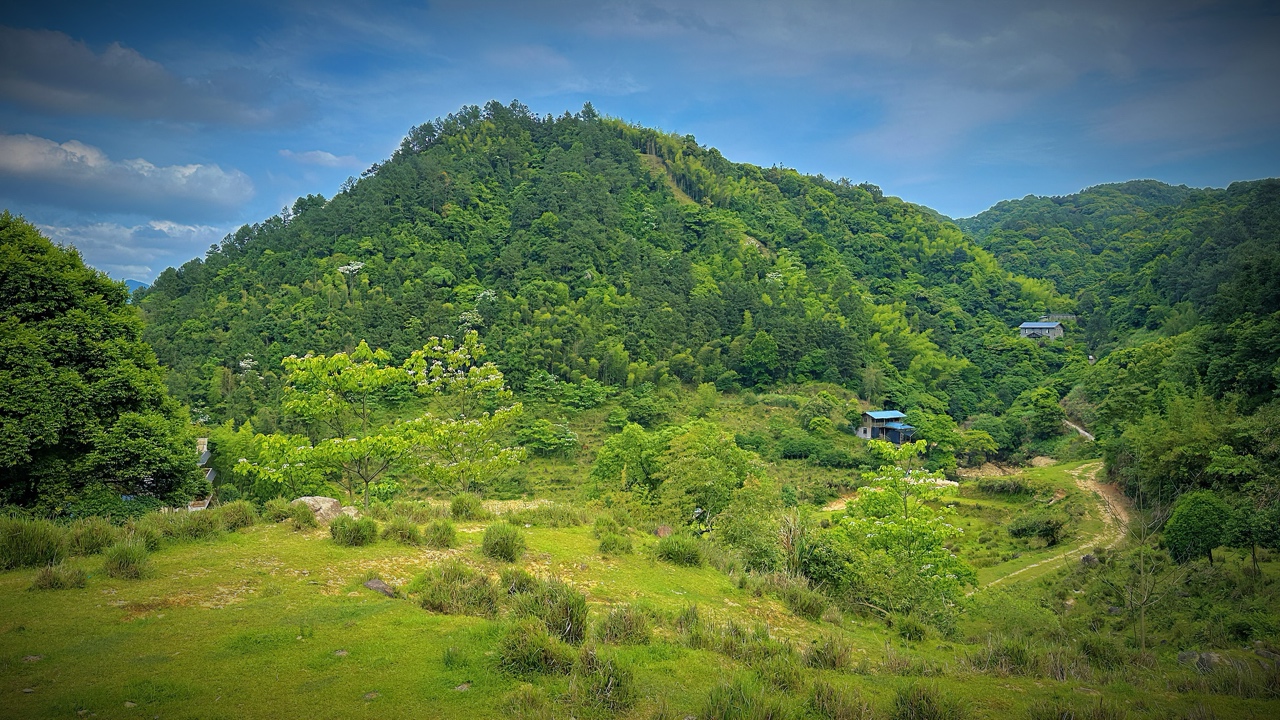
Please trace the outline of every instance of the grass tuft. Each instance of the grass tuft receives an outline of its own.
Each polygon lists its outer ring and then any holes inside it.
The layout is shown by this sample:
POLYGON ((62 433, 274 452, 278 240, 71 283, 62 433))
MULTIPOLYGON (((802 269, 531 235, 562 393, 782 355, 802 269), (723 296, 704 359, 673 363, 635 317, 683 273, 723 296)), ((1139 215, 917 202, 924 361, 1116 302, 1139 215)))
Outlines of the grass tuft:
POLYGON ((511 625, 499 642, 497 654, 499 667, 505 672, 520 676, 534 674, 556 674, 569 672, 574 660, 572 649, 549 634, 544 624, 533 618, 526 618, 511 625))
POLYGON ((500 571, 499 583, 508 595, 532 592, 538 587, 539 581, 524 569, 514 568, 505 568, 500 571))
POLYGON ((792 717, 782 699, 751 683, 744 679, 740 678, 735 680, 718 684, 709 692, 699 716, 702 720, 785 720, 792 717))
POLYGON ((594 644, 588 644, 582 648, 574 665, 570 683, 570 695, 575 704, 595 707, 613 714, 631 708, 635 701, 634 675, 630 668, 623 665, 612 655, 598 650, 594 644))
POLYGON ((452 561, 431 568, 416 578, 405 590, 410 594, 420 594, 420 603, 423 608, 437 613, 491 617, 497 616, 501 593, 490 578, 477 572, 457 561, 452 561))
POLYGON ((484 555, 496 560, 511 562, 518 560, 525 550, 526 545, 523 533, 516 526, 506 522, 498 522, 490 525, 486 528, 482 542, 482 550, 484 555))
POLYGON ((288 501, 282 497, 277 497, 267 501, 264 505, 262 513, 262 517, 264 521, 277 523, 291 518, 291 507, 288 501))
POLYGON ((68 529, 67 533, 69 553, 73 555, 88 556, 98 554, 119 540, 120 531, 103 517, 91 516, 74 521, 68 529))
POLYGON ((599 552, 604 555, 621 555, 633 553, 633 545, 630 537, 623 535, 610 533, 603 535, 600 539, 599 548, 599 552))
POLYGON ((693 538, 685 534, 673 534, 659 540, 657 547, 657 554, 658 558, 677 565, 689 567, 700 567, 704 561, 699 543, 693 538))
POLYGON ((381 536, 383 540, 392 540, 403 545, 416 546, 421 544, 422 536, 417 524, 409 518, 402 516, 391 516, 382 529, 381 536))
POLYGON ((236 500, 220 506, 217 510, 224 528, 228 531, 233 532, 241 528, 250 527, 256 523, 258 518, 258 513, 252 504, 244 500, 236 500))
POLYGON ((139 579, 146 576, 150 569, 150 563, 146 546, 134 540, 126 540, 117 543, 106 550, 104 554, 104 570, 109 577, 120 579, 139 579))
POLYGON ((86 587, 87 581, 87 573, 82 569, 60 563, 56 565, 47 565, 40 568, 37 572, 30 587, 31 590, 55 590, 86 587))
POLYGON ((560 580, 552 578, 538 583, 532 590, 516 595, 512 611, 515 616, 532 617, 542 621, 548 632, 559 639, 571 644, 579 644, 585 639, 588 619, 588 608, 585 596, 560 580))
POLYGON ((59 563, 67 556, 67 537, 63 528, 47 520, 17 518, 0 518, 0 569, 7 569, 35 567, 59 563))
POLYGON ((849 668, 851 664, 853 649, 849 641, 843 637, 835 634, 829 634, 811 644, 805 651, 805 664, 813 668, 836 670, 849 668))
POLYGON ((960 720, 967 715, 961 706, 932 687, 913 683, 897 691, 890 716, 892 720, 960 720))
POLYGON ((332 520, 329 527, 331 536, 336 544, 353 547, 369 545, 376 541, 378 533, 377 521, 367 517, 357 519, 345 514, 340 514, 332 520))
POLYGON ((471 493, 463 493, 454 497, 451 502, 450 511, 452 518, 456 521, 471 521, 484 520, 490 518, 490 513, 484 509, 481 499, 478 495, 471 493))
POLYGON ((453 547, 456 543, 456 532, 453 523, 446 519, 440 519, 430 522, 426 527, 423 535, 422 542, 425 546, 437 549, 447 549, 453 547))
POLYGON ((810 707, 817 716, 829 720, 871 720, 874 716, 872 708, 856 690, 846 690, 822 680, 814 682, 809 701, 810 707))
POLYGON ((288 505, 288 517, 295 531, 318 527, 318 522, 314 513, 306 503, 299 502, 288 505))
POLYGON ((650 642, 652 633, 650 620, 647 613, 633 605, 620 605, 613 608, 597 625, 597 636, 602 642, 618 645, 644 645, 650 642))

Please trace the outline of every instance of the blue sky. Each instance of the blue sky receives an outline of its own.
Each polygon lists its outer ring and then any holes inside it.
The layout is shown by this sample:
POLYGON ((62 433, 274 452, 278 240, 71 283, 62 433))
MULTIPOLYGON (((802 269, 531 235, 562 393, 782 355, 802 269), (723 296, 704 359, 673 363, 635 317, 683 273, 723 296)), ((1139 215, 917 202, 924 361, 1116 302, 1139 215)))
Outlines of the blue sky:
POLYGON ((190 4, 30 2, 8 8, 0 24, 0 206, 19 212, 114 277, 144 280, 198 255, 240 224, 263 220, 303 193, 333 194, 344 180, 391 154, 408 128, 469 104, 518 99, 540 114, 576 111, 587 100, 601 113, 699 138, 731 159, 877 183, 890 193, 958 218, 974 214, 1000 200, 1031 194, 1068 194, 1090 185, 1141 177, 1207 187, 1280 174, 1280 15, 1273 3, 1188 0, 1037 3, 899 0, 876 2, 708 2, 661 0, 614 2, 312 2, 190 4))

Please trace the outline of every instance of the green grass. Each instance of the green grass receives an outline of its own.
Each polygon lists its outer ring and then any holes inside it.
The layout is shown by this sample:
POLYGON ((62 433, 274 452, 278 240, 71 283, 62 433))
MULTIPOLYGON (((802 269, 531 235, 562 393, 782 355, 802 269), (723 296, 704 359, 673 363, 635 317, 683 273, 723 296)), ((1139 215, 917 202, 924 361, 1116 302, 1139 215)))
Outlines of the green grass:
MULTIPOLYGON (((115 579, 102 572, 103 557, 69 557, 63 568, 87 572, 87 586, 29 592, 38 570, 18 569, 0 573, 0 691, 5 693, 3 716, 41 718, 66 716, 212 718, 254 717, 317 718, 381 717, 512 718, 510 698, 527 695, 545 703, 546 717, 635 718, 700 716, 715 688, 747 677, 742 686, 795 718, 863 717, 862 707, 889 718, 900 692, 916 683, 965 708, 969 717, 1026 717, 1034 703, 1084 707, 1099 693, 1134 719, 1178 717, 1201 703, 1221 718, 1277 716, 1280 702, 1170 689, 1155 671, 1124 665, 1092 680, 1057 681, 1038 675, 976 673, 963 668, 960 661, 985 647, 985 636, 967 620, 950 636, 935 631, 909 645, 877 618, 849 613, 837 623, 805 620, 768 592, 757 594, 711 566, 679 566, 654 558, 655 538, 636 533, 637 553, 601 557, 592 525, 521 528, 528 547, 515 563, 493 560, 481 553, 482 525, 459 524, 454 548, 436 549, 386 542, 354 547, 337 546, 325 528, 293 530, 288 523, 262 523, 197 542, 165 542, 148 556, 151 571, 139 579, 115 579), (514 571, 557 580, 585 597, 589 627, 585 641, 611 639, 586 661, 574 646, 555 644, 557 672, 519 676, 502 668, 498 651, 512 621, 514 600, 497 578, 504 568, 511 583, 527 585, 514 571), (493 583, 496 611, 489 617, 427 611, 413 594, 389 599, 362 586, 374 574, 404 592, 419 575, 453 561, 493 583), (737 660, 715 648, 748 640, 724 638, 693 647, 676 628, 675 616, 694 604, 707 626, 734 622, 742 639, 766 629, 779 660, 737 660), (612 677, 624 677, 629 691, 617 696, 599 693, 612 677), (920 679, 909 673, 939 667, 944 674, 920 679)), ((1021 612, 1031 626, 1042 609, 1014 594, 992 600, 990 614, 1004 621, 1021 612)), ((1173 672, 1172 649, 1161 649, 1159 672, 1173 672)), ((529 620, 546 631, 545 620, 529 620)))

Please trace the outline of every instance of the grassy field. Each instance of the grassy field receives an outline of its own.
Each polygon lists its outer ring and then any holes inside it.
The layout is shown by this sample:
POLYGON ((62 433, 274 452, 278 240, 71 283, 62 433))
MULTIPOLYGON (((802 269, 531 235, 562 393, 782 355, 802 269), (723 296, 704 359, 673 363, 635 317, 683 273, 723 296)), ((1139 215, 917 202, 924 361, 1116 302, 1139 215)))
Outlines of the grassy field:
MULTIPOLYGON (((339 547, 323 527, 295 532, 287 523, 254 525, 213 539, 165 546, 151 555, 152 571, 142 580, 117 580, 104 575, 100 556, 68 560, 90 574, 85 588, 48 591, 30 590, 35 570, 0 572, 0 716, 30 718, 87 716, 132 718, 563 717, 708 717, 707 696, 717 684, 738 678, 764 686, 776 682, 777 667, 692 642, 679 630, 677 615, 693 605, 704 622, 734 621, 744 628, 766 627, 773 639, 794 649, 797 656, 829 636, 848 644, 852 657, 838 670, 803 668, 800 679, 775 692, 785 717, 821 717, 808 701, 810 684, 819 681, 857 691, 876 717, 894 717, 897 692, 912 685, 927 687, 959 704, 969 717, 1024 717, 1041 703, 1098 704, 1133 717, 1178 717, 1198 706, 1220 717, 1277 717, 1280 703, 1218 695, 1172 692, 1154 669, 1100 671, 1088 682, 976 670, 970 658, 983 647, 981 623, 1012 603, 1026 585, 1012 584, 1000 594, 976 593, 973 625, 909 644, 880 620, 829 613, 820 622, 799 618, 768 593, 712 567, 679 567, 654 558, 652 537, 635 532, 636 553, 608 558, 599 555, 590 525, 562 528, 525 527, 529 549, 516 564, 539 576, 560 578, 585 594, 595 624, 620 603, 643 607, 655 621, 650 643, 604 648, 600 651, 631 671, 634 701, 618 711, 574 703, 574 680, 561 674, 517 676, 500 671, 496 649, 510 621, 506 609, 491 619, 430 613, 407 597, 386 598, 362 585, 374 575, 399 588, 425 569, 452 558, 493 576, 507 565, 486 558, 479 549, 484 523, 459 524, 458 547, 440 552, 383 541, 367 547, 339 547)), ((1065 466, 1038 471, 1047 482, 1069 482, 1065 466)), ((976 498, 977 505, 1006 513, 1010 501, 976 498)), ((985 578, 1016 566, 1007 563, 983 569, 985 578)), ((973 505, 966 487, 959 500, 973 505)))

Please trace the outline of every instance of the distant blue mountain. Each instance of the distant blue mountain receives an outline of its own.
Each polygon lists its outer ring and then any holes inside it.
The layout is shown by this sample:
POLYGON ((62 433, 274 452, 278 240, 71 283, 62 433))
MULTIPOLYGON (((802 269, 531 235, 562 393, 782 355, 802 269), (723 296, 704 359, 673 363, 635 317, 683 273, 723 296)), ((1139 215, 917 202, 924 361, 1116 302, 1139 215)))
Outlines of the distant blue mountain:
POLYGON ((145 288, 149 286, 147 283, 131 279, 127 279, 124 281, 130 293, 131 293, 140 288, 145 288))

